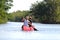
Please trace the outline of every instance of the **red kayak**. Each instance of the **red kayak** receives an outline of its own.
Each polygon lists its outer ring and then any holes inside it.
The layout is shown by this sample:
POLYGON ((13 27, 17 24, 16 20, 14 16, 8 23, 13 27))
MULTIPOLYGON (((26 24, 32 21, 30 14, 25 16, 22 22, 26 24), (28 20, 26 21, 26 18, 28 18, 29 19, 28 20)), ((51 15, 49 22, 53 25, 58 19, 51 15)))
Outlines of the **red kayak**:
POLYGON ((33 31, 34 29, 35 28, 31 27, 24 26, 22 27, 23 31, 33 31))

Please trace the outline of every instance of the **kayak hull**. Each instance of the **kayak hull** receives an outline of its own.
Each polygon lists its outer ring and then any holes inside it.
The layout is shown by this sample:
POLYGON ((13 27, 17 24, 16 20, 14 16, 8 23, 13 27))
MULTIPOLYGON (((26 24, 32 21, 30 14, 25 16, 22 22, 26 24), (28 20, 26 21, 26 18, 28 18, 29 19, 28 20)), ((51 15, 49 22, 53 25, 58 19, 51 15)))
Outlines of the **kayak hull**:
POLYGON ((22 30, 25 31, 33 31, 35 29, 32 27, 22 26, 22 30))

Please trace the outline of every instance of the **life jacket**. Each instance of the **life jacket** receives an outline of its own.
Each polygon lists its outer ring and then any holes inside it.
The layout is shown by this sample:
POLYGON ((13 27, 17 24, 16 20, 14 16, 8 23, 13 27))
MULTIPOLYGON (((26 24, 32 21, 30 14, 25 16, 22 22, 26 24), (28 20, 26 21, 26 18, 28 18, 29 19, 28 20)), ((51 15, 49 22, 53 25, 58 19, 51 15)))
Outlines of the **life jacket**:
POLYGON ((34 30, 33 27, 29 27, 23 26, 23 31, 33 31, 34 30))

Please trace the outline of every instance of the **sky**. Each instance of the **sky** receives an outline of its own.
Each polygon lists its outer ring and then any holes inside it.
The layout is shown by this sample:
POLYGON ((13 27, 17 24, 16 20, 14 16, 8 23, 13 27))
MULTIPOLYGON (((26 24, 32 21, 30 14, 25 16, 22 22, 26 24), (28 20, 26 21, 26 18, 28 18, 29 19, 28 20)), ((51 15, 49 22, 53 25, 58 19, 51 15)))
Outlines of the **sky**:
POLYGON ((13 12, 19 10, 23 11, 24 10, 29 10, 31 6, 31 4, 37 1, 43 1, 41 0, 13 0, 13 4, 12 2, 13 6, 12 8, 11 6, 11 10, 10 8, 8 12, 13 12))

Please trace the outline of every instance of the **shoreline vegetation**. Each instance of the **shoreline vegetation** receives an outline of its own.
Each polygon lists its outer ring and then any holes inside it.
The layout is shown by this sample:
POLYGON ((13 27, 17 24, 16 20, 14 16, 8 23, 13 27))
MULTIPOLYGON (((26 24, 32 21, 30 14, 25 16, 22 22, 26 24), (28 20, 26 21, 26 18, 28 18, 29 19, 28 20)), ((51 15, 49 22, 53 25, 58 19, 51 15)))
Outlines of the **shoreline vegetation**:
POLYGON ((27 10, 22 11, 18 10, 15 12, 9 13, 7 12, 9 8, 10 9, 13 5, 12 4, 13 1, 12 0, 10 1, 6 1, 2 0, 0 1, 4 3, 0 3, 1 7, 0 5, 0 25, 2 23, 6 23, 8 21, 17 22, 21 22, 22 18, 28 16, 26 15, 32 16, 33 23, 34 22, 36 22, 44 24, 60 24, 60 0, 45 0, 41 2, 38 2, 38 1, 32 4, 30 10, 26 11, 27 10), (10 4, 8 4, 8 7, 6 3, 7 3, 10 2, 10 4), (4 4, 5 4, 5 5, 4 6, 4 4), (6 6, 7 6, 7 7, 6 8, 6 6), (1 10, 1 8, 2 8, 2 9, 1 10))

